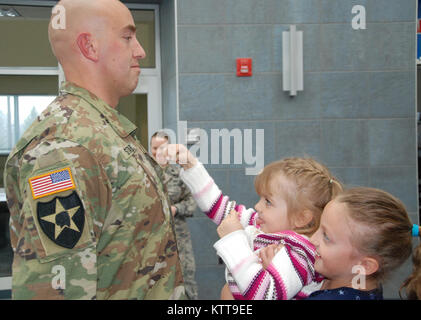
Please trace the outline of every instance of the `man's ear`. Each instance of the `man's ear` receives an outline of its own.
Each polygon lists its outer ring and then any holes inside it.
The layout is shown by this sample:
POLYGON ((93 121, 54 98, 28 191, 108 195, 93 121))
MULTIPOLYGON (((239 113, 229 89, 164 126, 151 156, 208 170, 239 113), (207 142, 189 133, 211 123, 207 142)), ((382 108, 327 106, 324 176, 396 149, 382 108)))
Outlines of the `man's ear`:
POLYGON ((312 212, 312 211, 305 209, 305 210, 301 212, 294 217, 294 223, 296 228, 301 228, 306 226, 313 220, 314 216, 312 212))
POLYGON ((364 267, 366 277, 367 276, 368 276, 375 273, 379 268, 379 265, 378 260, 372 257, 366 256, 361 260, 360 264, 363 268, 364 267))
POLYGON ((77 38, 77 44, 79 48, 80 51, 84 57, 92 61, 97 62, 98 60, 98 49, 95 41, 90 33, 80 33, 77 38))

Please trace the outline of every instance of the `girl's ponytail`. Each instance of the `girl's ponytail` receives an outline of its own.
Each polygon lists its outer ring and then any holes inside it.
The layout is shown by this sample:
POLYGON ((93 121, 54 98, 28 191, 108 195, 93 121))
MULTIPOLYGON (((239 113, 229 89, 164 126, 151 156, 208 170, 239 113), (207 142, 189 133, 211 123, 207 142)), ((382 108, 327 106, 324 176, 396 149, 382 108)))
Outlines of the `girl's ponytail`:
MULTIPOLYGON (((412 256, 413 270, 411 275, 405 280, 400 289, 399 294, 402 299, 402 295, 401 293, 404 289, 406 294, 407 299, 412 300, 421 300, 421 243, 414 250, 412 256)), ((419 237, 419 231, 418 234, 419 237)))

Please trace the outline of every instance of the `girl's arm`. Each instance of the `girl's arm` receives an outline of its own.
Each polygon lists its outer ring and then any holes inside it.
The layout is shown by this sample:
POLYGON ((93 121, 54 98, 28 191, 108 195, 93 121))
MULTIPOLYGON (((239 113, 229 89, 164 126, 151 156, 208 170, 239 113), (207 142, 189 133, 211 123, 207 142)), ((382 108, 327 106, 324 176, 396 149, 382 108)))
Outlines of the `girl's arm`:
POLYGON ((248 225, 253 225, 257 217, 256 212, 252 209, 247 210, 241 205, 237 205, 235 201, 230 201, 228 197, 223 195, 221 191, 215 183, 201 163, 197 160, 183 144, 163 144, 157 151, 157 161, 161 164, 165 164, 169 162, 175 162, 181 165, 183 169, 181 170, 180 175, 183 181, 191 191, 196 202, 201 210, 206 213, 218 226, 226 216, 233 210, 239 212, 241 223, 244 227, 248 225))
POLYGON ((269 266, 264 269, 256 253, 252 251, 247 238, 246 232, 240 230, 229 234, 215 243, 214 246, 218 254, 223 260, 234 279, 242 296, 248 300, 287 300, 291 299, 302 289, 303 285, 293 265, 285 247, 284 247, 277 253, 269 266))
POLYGON ((289 235, 282 240, 286 245, 279 245, 278 250, 272 260, 266 268, 263 267, 257 253, 251 249, 246 230, 240 230, 229 234, 216 242, 214 246, 218 254, 223 260, 235 281, 240 292, 243 297, 248 300, 288 300, 294 298, 304 298, 303 287, 314 281, 320 282, 315 280, 311 265, 311 249, 307 251, 304 244, 299 244, 296 237, 289 235))
POLYGON ((223 195, 221 191, 207 171, 199 161, 193 166, 186 170, 183 168, 180 173, 181 178, 191 191, 196 202, 201 210, 213 221, 218 225, 222 222, 225 217, 233 210, 237 211, 239 214, 240 221, 243 227, 254 224, 257 215, 254 209, 247 209, 242 205, 237 205, 235 201, 230 200, 228 196, 223 195))

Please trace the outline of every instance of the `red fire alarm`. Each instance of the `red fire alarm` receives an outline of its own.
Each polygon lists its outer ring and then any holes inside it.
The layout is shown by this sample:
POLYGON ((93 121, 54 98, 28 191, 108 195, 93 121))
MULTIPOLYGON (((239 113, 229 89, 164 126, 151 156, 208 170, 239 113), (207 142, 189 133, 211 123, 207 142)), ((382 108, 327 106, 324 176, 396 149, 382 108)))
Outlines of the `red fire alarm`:
POLYGON ((241 77, 248 76, 252 76, 252 59, 250 58, 238 58, 236 59, 237 65, 237 76, 241 77))

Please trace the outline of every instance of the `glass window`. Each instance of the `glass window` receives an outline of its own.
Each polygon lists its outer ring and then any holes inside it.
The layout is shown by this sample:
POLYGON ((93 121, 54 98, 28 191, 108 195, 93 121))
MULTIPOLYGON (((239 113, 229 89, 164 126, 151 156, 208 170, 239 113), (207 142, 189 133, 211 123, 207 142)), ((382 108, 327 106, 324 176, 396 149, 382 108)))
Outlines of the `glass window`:
POLYGON ((147 94, 133 94, 124 98, 120 99, 120 101, 117 110, 137 126, 136 135, 140 142, 147 151, 148 149, 148 125, 147 121, 148 117, 147 110, 147 94))
POLYGON ((136 34, 137 38, 141 45, 144 49, 146 54, 145 58, 139 61, 141 68, 156 68, 155 53, 155 15, 153 10, 131 10, 135 22, 136 28, 136 34))
MULTIPOLYGON (((0 173, 3 173, 4 167, 8 154, 24 131, 30 120, 35 114, 35 111, 38 115, 58 93, 58 76, 44 76, 36 75, 32 76, 24 75, 0 75, 0 169, 0 173), (20 124, 15 127, 15 123, 20 124)), ((0 179, 0 188, 3 187, 3 179, 0 179)))
POLYGON ((0 154, 8 154, 21 136, 37 117, 55 98, 55 96, 46 96, 36 95, 32 96, 26 95, 0 95, 0 154))

